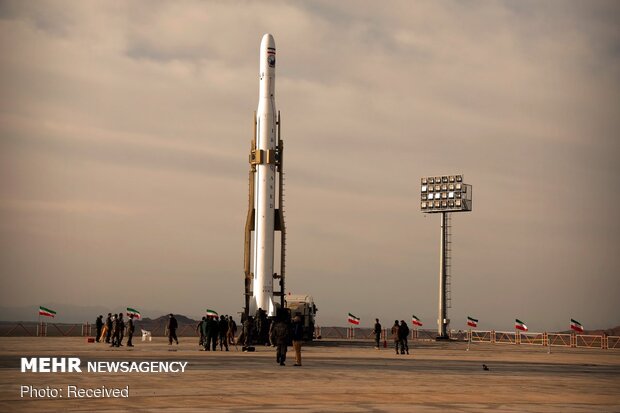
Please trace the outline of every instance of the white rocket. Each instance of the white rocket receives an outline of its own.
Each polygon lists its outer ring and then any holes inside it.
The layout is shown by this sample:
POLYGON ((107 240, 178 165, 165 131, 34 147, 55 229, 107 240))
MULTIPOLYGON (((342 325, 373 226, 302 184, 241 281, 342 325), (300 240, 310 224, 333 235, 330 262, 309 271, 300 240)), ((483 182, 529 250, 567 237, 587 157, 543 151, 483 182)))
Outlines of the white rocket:
POLYGON ((253 294, 250 304, 250 314, 254 314, 258 308, 262 308, 270 317, 275 315, 275 307, 273 297, 274 252, 274 224, 276 201, 276 177, 275 152, 277 143, 276 132, 276 120, 277 112, 275 106, 275 73, 276 53, 274 37, 270 34, 265 34, 262 39, 260 49, 260 83, 258 108, 256 114, 256 150, 265 155, 261 163, 257 163, 254 183, 255 193, 254 205, 255 213, 252 268, 253 276, 253 294))

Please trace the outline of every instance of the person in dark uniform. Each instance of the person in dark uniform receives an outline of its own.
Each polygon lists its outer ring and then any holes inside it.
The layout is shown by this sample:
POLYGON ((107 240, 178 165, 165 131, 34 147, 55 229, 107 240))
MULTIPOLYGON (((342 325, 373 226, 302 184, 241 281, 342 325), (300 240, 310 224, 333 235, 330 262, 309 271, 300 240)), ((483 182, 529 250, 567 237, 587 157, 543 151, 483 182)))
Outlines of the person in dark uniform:
POLYGON ((394 320, 396 321, 391 329, 392 339, 394 343, 396 354, 399 354, 399 345, 400 341, 399 336, 399 332, 400 328, 398 320, 394 320))
POLYGON ((169 315, 169 319, 167 327, 168 329, 168 333, 169 345, 172 345, 173 340, 175 341, 177 345, 179 344, 178 339, 176 333, 176 331, 178 327, 178 323, 176 319, 172 313, 170 314, 169 315))
POLYGON ((113 326, 112 321, 112 317, 111 313, 108 313, 105 323, 107 328, 107 330, 105 339, 105 343, 106 343, 110 344, 113 326))
POLYGON ((228 320, 226 320, 225 316, 221 314, 218 327, 219 335, 219 339, 220 351, 223 351, 223 346, 228 352, 229 350, 227 337, 228 329, 228 320))
POLYGON ((215 351, 217 350, 217 342, 219 331, 219 324, 217 316, 208 316, 207 320, 206 339, 207 345, 205 349, 208 351, 210 350, 215 351))
POLYGON ((377 317, 374 327, 375 342, 376 346, 375 347, 377 350, 380 349, 380 340, 382 328, 381 323, 380 325, 379 320, 377 317))
POLYGON ((128 336, 127 345, 129 347, 133 347, 132 340, 133 334, 135 330, 135 326, 133 321, 134 315, 130 313, 129 318, 129 319, 127 323, 127 338, 128 336))
POLYGON ((404 320, 401 320, 401 323, 398 330, 399 340, 401 346, 400 350, 400 354, 409 354, 408 341, 408 336, 410 332, 409 328, 404 320))
POLYGON ((96 342, 100 342, 100 339, 104 323, 103 322, 103 316, 101 315, 99 315, 96 320, 96 342))
POLYGON ((281 315, 278 316, 274 325, 272 329, 271 336, 271 342, 276 345, 276 360, 281 366, 285 366, 286 355, 289 335, 289 327, 281 315))
POLYGON ((119 332, 118 331, 119 326, 118 321, 117 314, 112 315, 112 328, 111 343, 110 347, 117 347, 118 345, 119 332))
POLYGON ((125 329, 125 323, 123 319, 123 314, 119 312, 118 319, 118 338, 117 347, 122 346, 122 341, 124 337, 125 329))
POLYGON ((237 328, 236 322, 234 320, 232 316, 231 315, 228 319, 228 323, 227 340, 229 344, 234 345, 235 345, 235 339, 237 328))

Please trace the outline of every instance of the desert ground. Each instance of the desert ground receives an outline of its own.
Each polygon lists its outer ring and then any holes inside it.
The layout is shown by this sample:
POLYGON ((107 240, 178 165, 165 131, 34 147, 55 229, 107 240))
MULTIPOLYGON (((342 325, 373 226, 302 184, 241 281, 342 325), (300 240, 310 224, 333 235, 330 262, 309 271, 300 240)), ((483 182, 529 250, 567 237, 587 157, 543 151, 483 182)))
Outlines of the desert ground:
POLYGON ((324 341, 303 347, 303 367, 294 367, 294 352, 289 348, 286 366, 277 366, 273 347, 259 347, 255 353, 245 353, 233 346, 229 352, 199 352, 196 338, 182 337, 180 345, 169 346, 165 338, 157 337, 145 343, 135 339, 135 348, 112 348, 102 343, 86 343, 85 338, 21 337, 0 337, 0 411, 38 412, 49 411, 171 411, 178 412, 201 411, 236 412, 494 412, 620 412, 620 350, 553 348, 549 354, 546 347, 491 344, 472 344, 468 352, 466 343, 418 342, 411 344, 411 355, 396 355, 391 348, 374 349, 369 341, 324 341), (20 358, 33 357, 80 357, 84 369, 87 361, 188 361, 186 372, 179 373, 21 373, 20 358), (20 397, 21 385, 64 389, 68 384, 84 388, 129 388, 129 398, 46 398, 20 397))

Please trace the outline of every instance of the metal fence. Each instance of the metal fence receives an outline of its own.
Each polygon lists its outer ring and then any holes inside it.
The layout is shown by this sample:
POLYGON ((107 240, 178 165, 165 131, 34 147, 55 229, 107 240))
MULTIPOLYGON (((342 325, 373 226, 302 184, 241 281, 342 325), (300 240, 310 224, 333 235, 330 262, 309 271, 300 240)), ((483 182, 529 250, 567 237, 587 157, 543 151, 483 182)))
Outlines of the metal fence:
POLYGON ((556 346, 576 348, 620 349, 620 336, 592 335, 557 333, 549 333, 545 332, 541 333, 510 332, 490 330, 486 331, 472 330, 467 334, 470 338, 471 342, 484 342, 496 344, 504 344, 550 346, 556 346))

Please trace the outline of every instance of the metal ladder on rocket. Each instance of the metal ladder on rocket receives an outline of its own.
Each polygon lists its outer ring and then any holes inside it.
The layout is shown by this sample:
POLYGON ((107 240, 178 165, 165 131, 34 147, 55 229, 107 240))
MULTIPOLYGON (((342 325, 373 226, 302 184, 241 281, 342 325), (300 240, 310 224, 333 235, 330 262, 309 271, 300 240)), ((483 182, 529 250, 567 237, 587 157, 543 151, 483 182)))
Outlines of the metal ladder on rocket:
POLYGON ((285 255, 286 235, 283 211, 283 143, 280 132, 281 124, 280 112, 275 110, 275 72, 276 54, 275 43, 272 35, 266 33, 262 38, 260 50, 260 88, 258 108, 254 115, 254 133, 252 138, 250 151, 249 190, 248 211, 245 228, 244 257, 245 289, 245 316, 254 315, 260 307, 269 316, 274 316, 276 312, 275 296, 280 296, 280 307, 284 308, 285 290, 285 255), (275 245, 275 231, 280 231, 280 274, 274 273, 275 245), (274 279, 279 281, 280 291, 273 291, 274 279))

